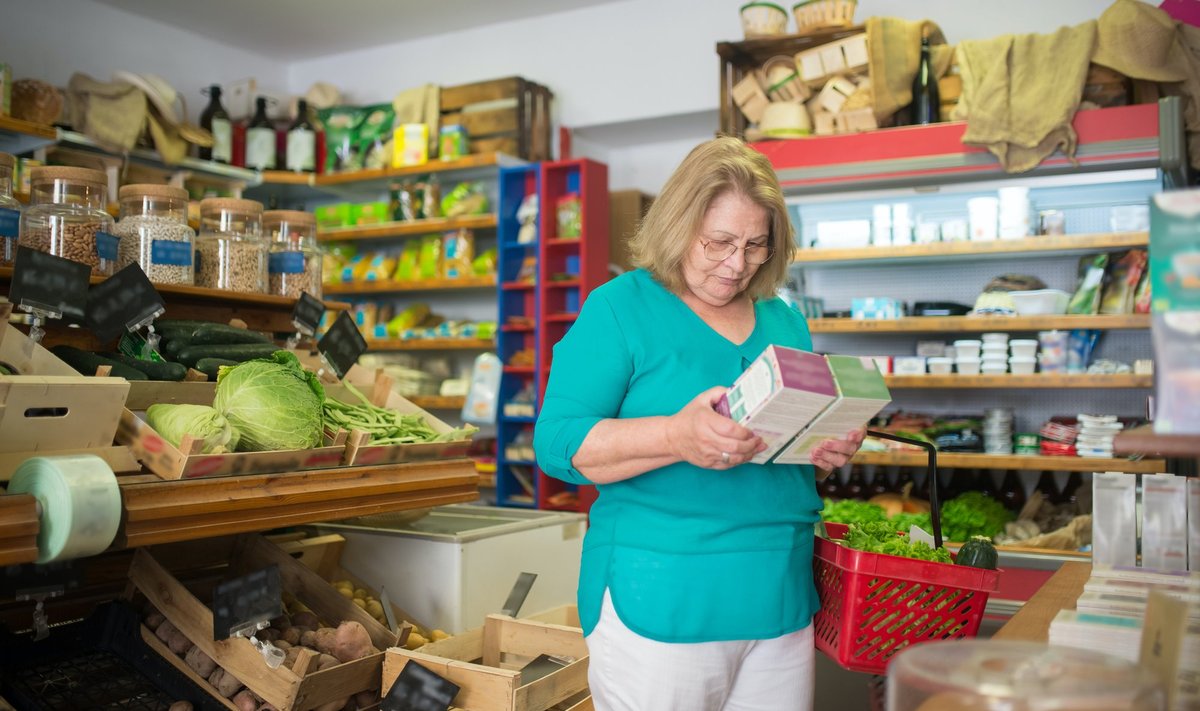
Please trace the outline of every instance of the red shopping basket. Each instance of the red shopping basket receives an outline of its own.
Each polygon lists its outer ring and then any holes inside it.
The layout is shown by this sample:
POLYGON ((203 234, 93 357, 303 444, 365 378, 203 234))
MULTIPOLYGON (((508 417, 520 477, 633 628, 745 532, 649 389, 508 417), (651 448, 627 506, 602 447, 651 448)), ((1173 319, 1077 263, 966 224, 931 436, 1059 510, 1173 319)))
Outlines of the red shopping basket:
MULTIPOLYGON (((822 537, 815 540, 814 575, 821 606, 813 621, 816 647, 849 671, 884 674, 889 660, 900 650, 917 643, 973 637, 977 634, 990 592, 996 590, 1000 571, 983 569, 853 550, 822 537)), ((869 435, 920 445, 928 451, 931 516, 935 544, 942 544, 937 487, 936 449, 931 444, 873 431, 869 435)), ((846 527, 827 524, 829 536, 843 538, 846 527)))

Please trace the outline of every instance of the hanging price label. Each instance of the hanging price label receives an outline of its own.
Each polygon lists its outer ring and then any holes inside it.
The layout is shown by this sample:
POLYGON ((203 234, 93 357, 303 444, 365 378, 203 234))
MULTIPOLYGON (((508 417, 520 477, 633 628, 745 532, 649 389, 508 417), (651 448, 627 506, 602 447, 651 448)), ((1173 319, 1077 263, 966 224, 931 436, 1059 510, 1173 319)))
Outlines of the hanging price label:
POLYGON ((128 331, 133 331, 165 311, 164 301, 137 263, 132 263, 101 283, 91 288, 88 296, 87 311, 87 326, 103 341, 109 341, 128 331))
POLYGON ((318 342, 318 349, 332 368, 339 379, 343 377, 367 349, 367 344, 348 312, 342 311, 326 333, 318 342))
POLYGON ((460 687, 411 660, 403 668, 381 703, 381 711, 448 711, 460 687))
POLYGON ((313 334, 318 327, 326 311, 326 307, 323 303, 306 292, 302 292, 294 308, 293 315, 293 322, 297 329, 307 335, 313 334))
POLYGON ((241 631, 248 636, 262 624, 283 615, 281 578, 277 564, 255 572, 220 583, 214 590, 212 607, 213 615, 213 640, 223 640, 241 631))
POLYGON ((26 311, 37 311, 71 322, 81 323, 85 314, 91 268, 87 265, 24 247, 18 247, 10 289, 9 301, 26 311))

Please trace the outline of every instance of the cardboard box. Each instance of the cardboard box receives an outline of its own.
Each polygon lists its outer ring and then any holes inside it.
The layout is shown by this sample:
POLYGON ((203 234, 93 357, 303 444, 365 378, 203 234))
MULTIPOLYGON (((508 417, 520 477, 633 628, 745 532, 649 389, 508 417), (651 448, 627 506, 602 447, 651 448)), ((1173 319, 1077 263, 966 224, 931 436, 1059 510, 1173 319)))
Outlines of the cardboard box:
POLYGON ((609 263, 627 271, 636 268, 632 265, 629 247, 629 242, 634 236, 641 221, 648 211, 653 201, 653 196, 636 190, 620 190, 611 192, 609 197, 610 213, 609 263))
POLYGON ((1170 474, 1155 474, 1142 476, 1142 506, 1140 510, 1142 518, 1142 567, 1160 570, 1186 570, 1188 561, 1187 538, 1188 534, 1186 490, 1186 479, 1170 474))
POLYGON ((824 439, 839 438, 864 425, 879 413, 891 400, 889 391, 873 360, 868 357, 829 355, 826 359, 838 391, 837 396, 814 421, 807 426, 774 462, 782 464, 810 463, 809 455, 812 449, 824 439))
POLYGON ((777 346, 769 346, 737 380, 719 403, 717 410, 758 434, 768 446, 750 461, 756 463, 767 463, 832 402, 836 399, 838 392, 826 359, 818 354, 777 346))
POLYGON ((893 373, 897 375, 924 375, 927 371, 927 364, 926 357, 922 356, 901 356, 894 358, 893 373))

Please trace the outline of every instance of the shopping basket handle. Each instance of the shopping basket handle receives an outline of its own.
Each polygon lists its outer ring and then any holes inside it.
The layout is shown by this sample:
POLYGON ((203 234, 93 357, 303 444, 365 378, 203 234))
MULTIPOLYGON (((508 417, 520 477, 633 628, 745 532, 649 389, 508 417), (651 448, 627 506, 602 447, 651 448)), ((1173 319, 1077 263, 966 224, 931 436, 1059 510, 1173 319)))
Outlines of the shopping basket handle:
POLYGON ((932 531, 936 548, 941 547, 943 543, 940 519, 940 506, 937 493, 938 483, 937 460, 937 449, 933 444, 923 440, 914 439, 876 430, 867 430, 867 435, 869 436, 918 446, 926 450, 928 458, 928 473, 927 480, 929 488, 929 500, 932 531))

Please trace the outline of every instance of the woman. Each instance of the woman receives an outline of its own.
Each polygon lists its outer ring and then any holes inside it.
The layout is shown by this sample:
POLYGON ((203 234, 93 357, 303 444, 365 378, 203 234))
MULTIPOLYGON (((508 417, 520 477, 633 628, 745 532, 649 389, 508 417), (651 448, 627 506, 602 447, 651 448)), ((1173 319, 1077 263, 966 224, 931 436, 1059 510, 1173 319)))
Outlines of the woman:
MULTIPOLYGON (((811 350, 805 319, 775 296, 794 254, 794 245, 782 193, 768 160, 735 138, 718 138, 696 147, 670 177, 631 244, 637 270, 618 277, 590 294, 575 324, 555 349, 549 384, 535 431, 536 458, 545 473, 572 483, 599 485, 584 546, 578 606, 590 654, 589 682, 596 708, 603 711, 778 709, 811 709, 813 648, 811 617, 818 604, 812 578, 813 527, 821 509, 812 466, 747 464, 766 445, 753 433, 712 409, 726 389, 769 344, 811 350)), ((811 455, 815 465, 828 471, 846 464, 862 441, 863 430, 821 444, 811 455)))

